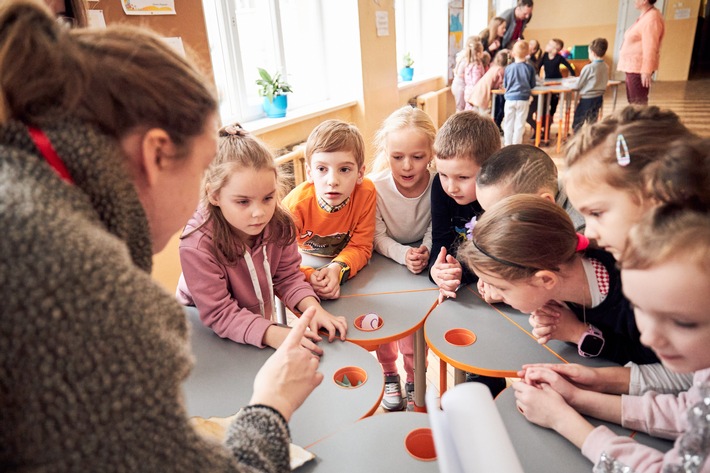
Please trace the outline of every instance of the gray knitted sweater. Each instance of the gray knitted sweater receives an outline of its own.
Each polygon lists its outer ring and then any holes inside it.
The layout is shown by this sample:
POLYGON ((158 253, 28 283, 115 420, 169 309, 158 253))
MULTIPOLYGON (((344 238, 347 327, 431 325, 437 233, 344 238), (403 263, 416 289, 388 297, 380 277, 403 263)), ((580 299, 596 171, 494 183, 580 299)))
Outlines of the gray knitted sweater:
POLYGON ((64 121, 43 128, 77 184, 71 185, 61 180, 38 153, 23 125, 11 121, 0 128, 0 225, 4 232, 0 247, 0 471, 151 471, 189 472, 206 471, 289 471, 288 427, 281 416, 264 407, 251 407, 230 427, 226 447, 203 441, 189 426, 182 400, 181 385, 192 365, 186 321, 180 305, 150 279, 152 250, 147 219, 122 163, 123 158, 115 141, 86 126, 64 121))

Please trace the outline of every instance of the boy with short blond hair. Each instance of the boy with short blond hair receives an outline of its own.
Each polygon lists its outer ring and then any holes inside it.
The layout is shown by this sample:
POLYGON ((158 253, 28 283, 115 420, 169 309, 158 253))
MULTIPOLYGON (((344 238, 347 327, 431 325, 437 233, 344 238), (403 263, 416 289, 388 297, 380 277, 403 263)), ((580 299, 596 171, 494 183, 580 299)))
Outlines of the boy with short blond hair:
POLYGON ((590 44, 588 48, 591 63, 584 66, 580 75, 578 85, 580 100, 575 110, 573 125, 573 130, 576 132, 586 122, 595 122, 599 116, 599 112, 603 104, 603 96, 605 92, 609 78, 609 68, 603 59, 608 47, 608 41, 604 38, 596 38, 590 44))
POLYGON ((292 214, 297 230, 297 241, 301 252, 332 259, 329 263, 317 268, 305 267, 301 268, 321 299, 334 299, 339 297, 341 284, 352 277, 368 263, 372 253, 375 227, 376 195, 374 184, 364 176, 365 168, 364 141, 360 132, 354 125, 338 120, 327 120, 314 129, 307 140, 305 152, 307 180, 291 191, 284 199, 284 204, 292 214))
POLYGON ((505 70, 503 85, 505 92, 505 109, 503 125, 505 145, 521 144, 529 109, 531 93, 536 84, 536 75, 534 69, 526 61, 529 50, 529 44, 525 41, 517 41, 513 47, 512 54, 515 62, 507 66, 505 70))

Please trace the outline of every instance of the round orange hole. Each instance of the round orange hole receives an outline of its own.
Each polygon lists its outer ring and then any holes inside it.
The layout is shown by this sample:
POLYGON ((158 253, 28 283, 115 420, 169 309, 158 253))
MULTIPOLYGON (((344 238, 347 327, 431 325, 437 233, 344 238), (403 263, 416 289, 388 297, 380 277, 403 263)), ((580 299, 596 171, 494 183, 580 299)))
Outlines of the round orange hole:
POLYGON ((358 316, 354 321, 354 325, 358 330, 365 331, 374 331, 380 329, 383 325, 383 319, 378 315, 374 313, 368 313, 358 316))
POLYGON ((436 454, 431 428, 420 428, 412 431, 405 437, 405 447, 408 453, 417 460, 424 461, 432 461, 436 459, 436 454))
POLYGON ((339 386, 345 388, 356 388, 364 384, 367 380, 367 374, 365 370, 361 368, 352 366, 349 366, 338 369, 333 376, 334 382, 339 386))
POLYGON ((473 344, 476 340, 476 335, 471 331, 466 329, 459 328, 455 329, 452 329, 446 332, 444 336, 445 340, 449 343, 453 345, 460 346, 467 346, 473 344))

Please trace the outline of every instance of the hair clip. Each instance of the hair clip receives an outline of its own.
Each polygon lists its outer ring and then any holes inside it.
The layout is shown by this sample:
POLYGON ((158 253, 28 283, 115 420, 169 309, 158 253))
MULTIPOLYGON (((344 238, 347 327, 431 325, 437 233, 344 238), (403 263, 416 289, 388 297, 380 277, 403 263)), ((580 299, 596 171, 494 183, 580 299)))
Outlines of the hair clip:
POLYGON ((582 251, 588 248, 589 244, 589 239, 585 236, 579 233, 576 233, 577 239, 577 243, 575 251, 577 252, 582 251))
POLYGON ((467 240, 472 241, 473 239, 472 232, 477 222, 477 218, 475 215, 469 222, 465 224, 466 232, 466 236, 467 240))
POLYGON ((223 127, 220 131, 220 136, 227 136, 229 135, 236 136, 234 135, 243 136, 246 134, 246 130, 238 123, 234 123, 223 127))
POLYGON ((616 141, 616 154, 617 162, 620 166, 624 167, 630 164, 631 160, 627 143, 623 135, 619 134, 616 141))

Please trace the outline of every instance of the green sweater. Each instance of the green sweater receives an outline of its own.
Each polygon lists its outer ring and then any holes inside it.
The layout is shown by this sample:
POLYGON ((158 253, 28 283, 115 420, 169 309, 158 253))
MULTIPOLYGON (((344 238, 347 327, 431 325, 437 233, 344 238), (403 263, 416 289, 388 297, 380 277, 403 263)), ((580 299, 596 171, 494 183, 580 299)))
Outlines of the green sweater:
POLYGON ((123 164, 124 158, 116 141, 82 124, 60 120, 43 128, 76 183, 72 186, 61 180, 38 153, 23 125, 12 121, 0 127, 0 225, 6 234, 0 241, 0 301, 0 471, 158 471, 175 472, 220 471, 289 471, 288 426, 280 415, 264 407, 248 407, 230 428, 225 447, 201 439, 189 425, 180 388, 192 365, 186 319, 179 304, 150 279, 152 249, 147 219, 123 164))

